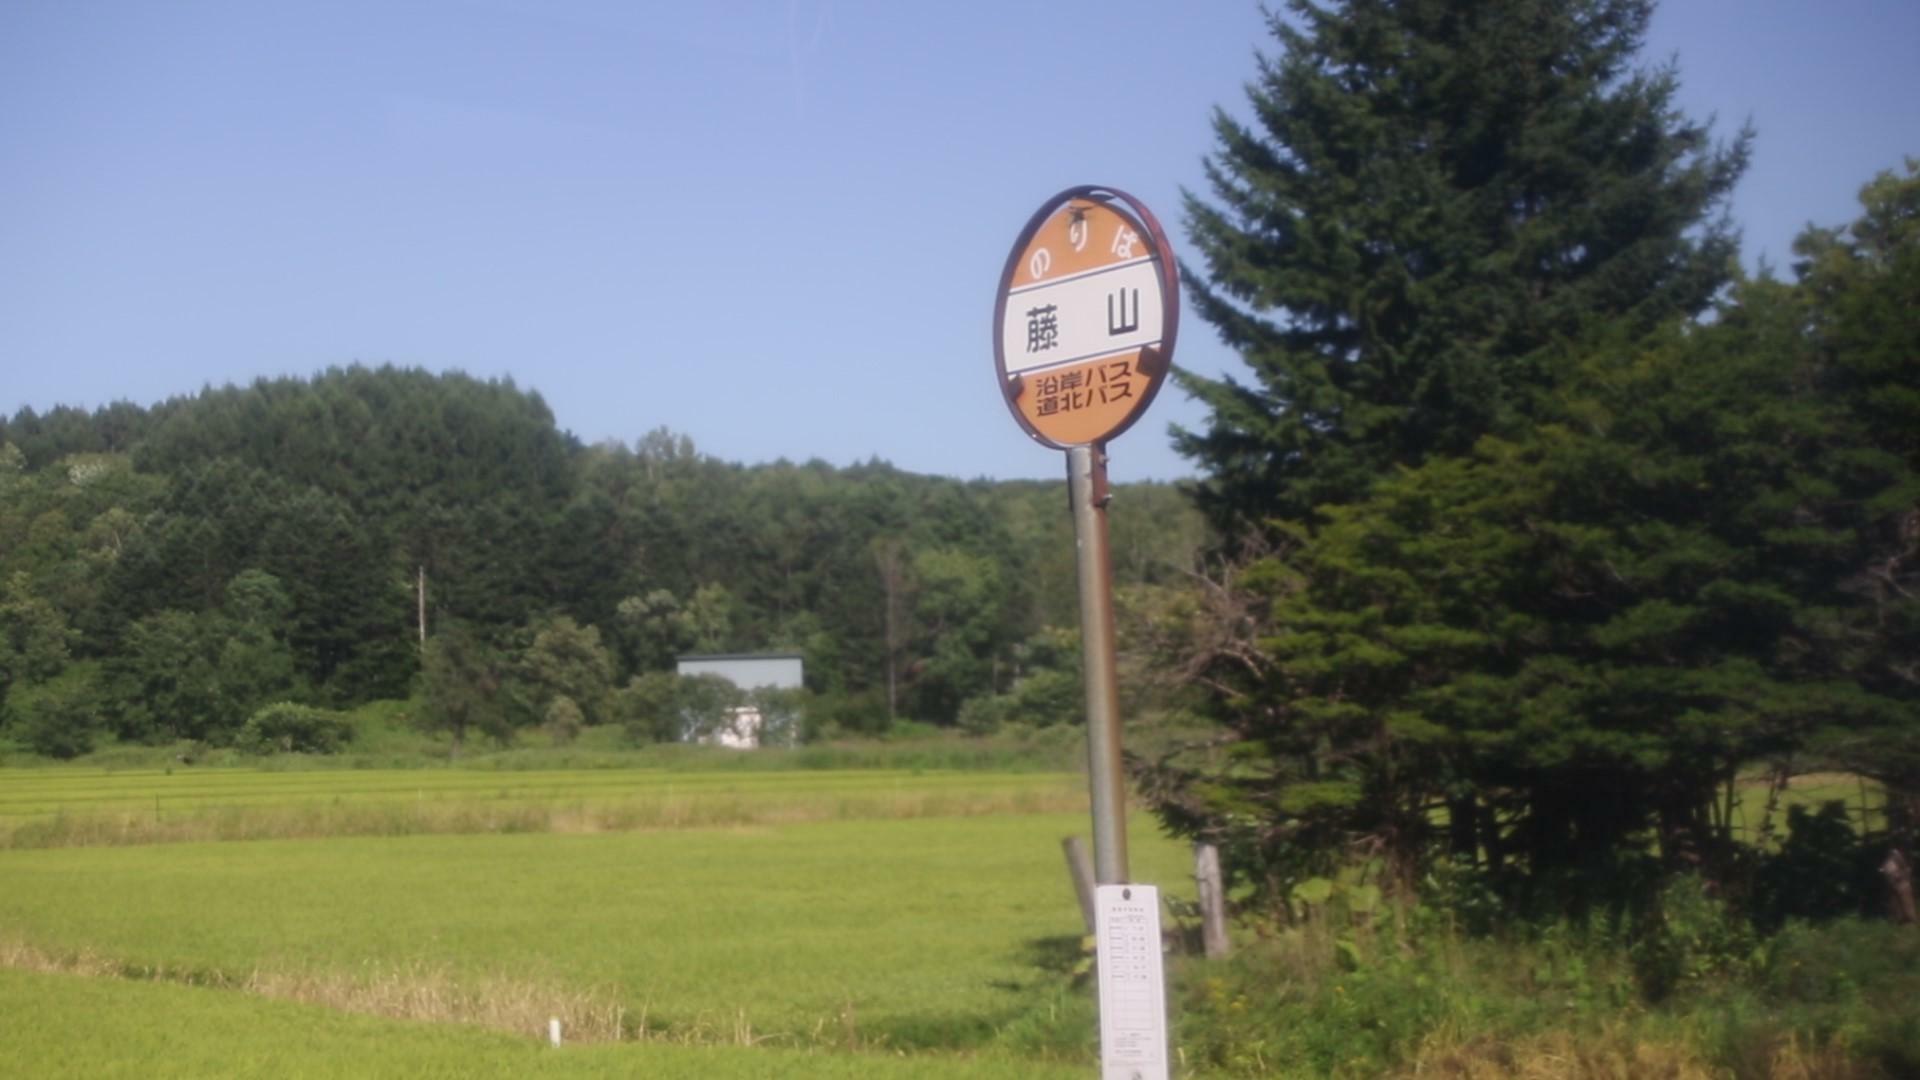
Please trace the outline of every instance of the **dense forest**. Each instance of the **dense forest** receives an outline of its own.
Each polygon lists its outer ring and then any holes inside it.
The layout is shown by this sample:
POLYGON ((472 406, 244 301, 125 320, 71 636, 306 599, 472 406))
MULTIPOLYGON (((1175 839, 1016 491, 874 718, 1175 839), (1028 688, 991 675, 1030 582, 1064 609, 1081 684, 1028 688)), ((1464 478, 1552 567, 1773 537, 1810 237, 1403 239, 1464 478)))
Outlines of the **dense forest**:
MULTIPOLYGON (((954 480, 909 474, 877 461, 841 469, 819 462, 746 467, 714 459, 663 428, 634 442, 584 445, 560 429, 536 392, 462 375, 354 367, 203 392, 146 408, 24 410, 0 424, 0 700, 12 738, 53 756, 80 754, 101 739, 232 743, 264 705, 338 709, 427 690, 431 722, 505 738, 518 728, 626 722, 640 739, 659 735, 658 676, 690 652, 793 651, 805 656, 811 730, 876 733, 901 720, 934 725, 1067 722, 1078 718, 1071 530, 1059 484, 954 480)), ((1200 517, 1167 485, 1122 487, 1115 519, 1116 568, 1124 586, 1152 587, 1179 579, 1205 541, 1200 517)))

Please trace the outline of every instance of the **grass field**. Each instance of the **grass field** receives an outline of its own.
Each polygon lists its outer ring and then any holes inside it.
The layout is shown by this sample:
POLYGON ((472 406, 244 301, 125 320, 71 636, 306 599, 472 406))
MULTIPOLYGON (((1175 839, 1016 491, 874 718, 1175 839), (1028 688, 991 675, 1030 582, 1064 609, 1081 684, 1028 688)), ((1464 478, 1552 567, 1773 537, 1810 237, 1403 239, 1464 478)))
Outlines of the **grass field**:
MULTIPOLYGON (((140 1009, 175 1010, 186 1027, 207 1008, 235 1017, 230 1053, 264 1074, 281 1053, 241 1015, 259 1008, 261 1032, 328 1008, 309 1073, 342 1072, 376 1036, 332 1016, 339 1012, 452 1022, 445 1035, 405 1028, 412 1045, 446 1047, 447 1075, 516 1071, 550 1015, 563 1017, 573 1043, 613 1043, 603 1053, 785 1052, 792 1060, 660 1057, 657 1075, 887 1075, 834 1063, 910 1052, 930 1070, 897 1075, 1034 1075, 1048 1057, 953 1062, 952 1053, 1007 1056, 1032 1043, 1058 1049, 1057 1024, 1091 1026, 1090 992, 1066 986, 1082 930, 1058 846, 1061 836, 1088 831, 1080 780, 1046 773, 601 770, 467 771, 0 770, 0 875, 0 968, 12 968, 0 997, 129 995, 127 1009, 109 1008, 135 1046, 165 1020, 140 1009), (466 1064, 510 1046, 501 1068, 466 1064), (208 843, 206 834, 270 838, 208 843)), ((1132 825, 1134 877, 1191 897, 1186 853, 1137 815, 1132 825)), ((573 1045, 532 1075, 588 1075, 630 1067, 573 1045)), ((113 1062, 83 1057, 61 1075, 113 1075, 113 1062)), ((51 1055, 56 1034, 27 1031, 25 1044, 51 1055)))
MULTIPOLYGON (((899 748, 848 751, 868 768, 828 769, 828 758, 604 755, 587 767, 567 752, 515 749, 488 760, 376 769, 294 759, 238 768, 137 763, 0 769, 0 1076, 268 1076, 1065 1077, 1093 1069, 1091 990, 1068 974, 1083 959, 1080 924, 1057 842, 1088 830, 1083 782, 1068 772, 897 767, 899 748), (562 1018, 567 1046, 542 1046, 548 1018, 562 1018)), ((1411 908, 1389 920, 1320 918, 1263 932, 1227 964, 1175 960, 1174 1042, 1193 1076, 1303 1076, 1774 1077, 1832 1080, 1901 1076, 1920 1056, 1909 998, 1911 944, 1890 927, 1850 923, 1791 934, 1658 1007, 1639 998, 1629 942, 1549 925, 1482 940, 1453 933, 1443 911, 1411 908)), ((1188 854, 1137 814, 1131 824, 1134 877, 1190 899, 1188 854)), ((1878 801, 1849 776, 1799 779, 1780 805, 1878 801)), ((1742 816, 1764 804, 1764 783, 1742 784, 1742 816)))
POLYGON ((199 1080, 206 1077, 405 1078, 412 1080, 511 1078, 602 1078, 644 1076, 658 1080, 741 1080, 779 1076, 800 1080, 1017 1080, 1085 1077, 1086 1068, 1003 1057, 954 1058, 813 1052, 764 1047, 705 1047, 647 1044, 547 1047, 531 1039, 455 1026, 410 1023, 188 986, 94 979, 0 969, 0 1057, 13 1077, 85 1077, 91 1080, 199 1080))
POLYGON ((1085 805, 1084 785, 1072 774, 888 769, 832 770, 662 769, 656 768, 544 770, 416 769, 271 771, 255 769, 0 769, 0 848, 177 841, 488 832, 594 832, 715 825, 1060 811, 1085 805))
MULTIPOLYGON (((15 851, 0 859, 0 928, 54 955, 99 954, 128 969, 218 983, 243 983, 260 971, 295 979, 345 972, 377 980, 442 980, 522 997, 547 992, 581 1014, 625 1008, 624 1025, 729 1038, 743 1029, 784 1042, 807 1042, 815 1035, 887 1045, 952 1045, 985 1039, 1026 1006, 1036 955, 1080 933, 1056 838, 1082 826, 1077 815, 1026 815, 568 836, 439 836, 15 851)), ((1137 858, 1141 878, 1178 878, 1179 850, 1148 843, 1137 858)))
MULTIPOLYGON (((1828 802, 1837 801, 1847 805, 1858 827, 1871 830, 1885 828, 1885 796, 1878 786, 1857 776, 1841 773, 1812 773, 1793 777, 1780 792, 1771 826, 1774 843, 1785 835, 1788 814, 1795 807, 1813 810, 1828 802)), ((1768 796, 1768 782, 1764 775, 1756 774, 1742 780, 1731 820, 1735 838, 1745 842, 1759 842, 1768 796)))

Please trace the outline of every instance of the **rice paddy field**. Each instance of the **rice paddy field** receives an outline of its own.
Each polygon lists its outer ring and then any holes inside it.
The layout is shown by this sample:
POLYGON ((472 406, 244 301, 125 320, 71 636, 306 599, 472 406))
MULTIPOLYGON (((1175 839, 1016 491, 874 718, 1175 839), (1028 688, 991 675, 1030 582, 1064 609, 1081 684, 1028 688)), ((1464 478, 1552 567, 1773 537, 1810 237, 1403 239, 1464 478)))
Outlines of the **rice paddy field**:
POLYGON ((0 848, 426 833, 580 832, 814 821, 1043 812, 1085 807, 1084 784, 1074 774, 907 769, 786 770, 627 768, 497 770, 451 768, 278 770, 184 768, 121 770, 74 768, 0 769, 0 848))
MULTIPOLYGON (((496 771, 449 769, 303 771, 0 769, 0 1071, 12 1075, 1051 1076, 1084 1075, 1092 1060, 1091 991, 1068 982, 1083 933, 1058 841, 1088 831, 1083 781, 1071 774, 893 770, 785 771, 616 769, 496 771), (1059 1031, 1084 1028, 1088 1051, 1061 1053, 1059 1031), (561 1019, 566 1046, 545 1046, 548 1018, 561 1019)), ((1131 824, 1134 877, 1191 898, 1188 855, 1138 815, 1131 824)))

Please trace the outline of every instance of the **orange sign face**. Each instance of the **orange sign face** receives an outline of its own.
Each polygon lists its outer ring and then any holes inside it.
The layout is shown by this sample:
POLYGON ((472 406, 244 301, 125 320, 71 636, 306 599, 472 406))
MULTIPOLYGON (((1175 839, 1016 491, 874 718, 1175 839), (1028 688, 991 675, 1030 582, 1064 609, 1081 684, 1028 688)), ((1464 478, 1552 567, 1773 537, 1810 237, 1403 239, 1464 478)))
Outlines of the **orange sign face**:
POLYGON ((1146 208, 1120 191, 1085 186, 1056 195, 1032 218, 1016 243, 1003 272, 996 314, 996 365, 1005 398, 1021 426, 1039 442, 1058 449, 1102 443, 1124 431, 1146 409, 1170 366, 1178 313, 1177 276, 1163 232, 1146 208))

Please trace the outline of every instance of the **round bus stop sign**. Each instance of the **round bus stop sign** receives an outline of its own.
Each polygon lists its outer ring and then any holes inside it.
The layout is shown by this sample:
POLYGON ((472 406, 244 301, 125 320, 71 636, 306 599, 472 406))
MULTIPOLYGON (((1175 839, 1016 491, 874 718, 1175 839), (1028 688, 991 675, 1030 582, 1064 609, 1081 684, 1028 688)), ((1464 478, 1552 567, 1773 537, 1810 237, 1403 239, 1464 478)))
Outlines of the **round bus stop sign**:
POLYGON ((1127 429, 1149 405, 1170 367, 1178 320, 1177 272, 1163 231, 1151 213, 1133 197, 1111 188, 1083 185, 1053 196, 1029 221, 1015 242, 1001 277, 995 316, 995 356, 1003 394, 1018 423, 1037 441, 1057 449, 1103 443, 1127 429))

